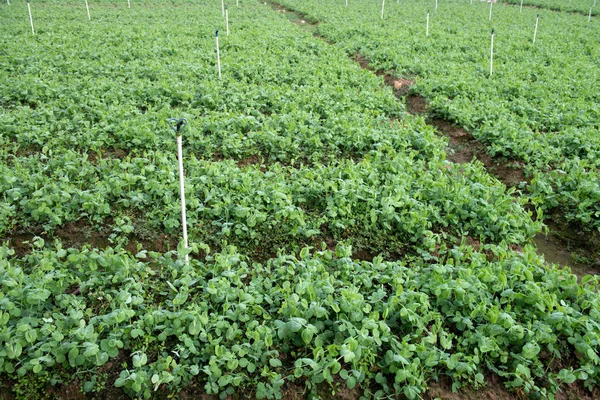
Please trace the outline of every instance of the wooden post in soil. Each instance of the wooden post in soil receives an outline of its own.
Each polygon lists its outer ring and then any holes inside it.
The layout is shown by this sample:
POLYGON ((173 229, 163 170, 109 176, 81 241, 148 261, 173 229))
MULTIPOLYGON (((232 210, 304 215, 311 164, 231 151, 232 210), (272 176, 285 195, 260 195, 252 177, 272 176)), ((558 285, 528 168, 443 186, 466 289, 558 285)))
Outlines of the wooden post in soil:
POLYGON ((492 76, 493 72, 493 64, 494 46, 494 30, 492 30, 491 33, 491 42, 490 61, 490 77, 492 76))
POLYGON ((426 19, 426 37, 428 37, 429 31, 429 22, 430 12, 428 9, 426 19))
POLYGON ((220 80, 222 78, 221 73, 220 53, 219 48, 219 43, 218 30, 215 31, 216 43, 217 62, 218 72, 218 76, 220 80))
POLYGON ((31 11, 30 2, 31 1, 27 0, 27 4, 29 16, 31 28, 32 30, 32 34, 36 35, 35 34, 34 26, 33 22, 32 15, 31 11))
POLYGON ((537 33, 539 20, 539 13, 538 15, 537 13, 535 26, 533 40, 533 44, 535 44, 536 40, 537 33))

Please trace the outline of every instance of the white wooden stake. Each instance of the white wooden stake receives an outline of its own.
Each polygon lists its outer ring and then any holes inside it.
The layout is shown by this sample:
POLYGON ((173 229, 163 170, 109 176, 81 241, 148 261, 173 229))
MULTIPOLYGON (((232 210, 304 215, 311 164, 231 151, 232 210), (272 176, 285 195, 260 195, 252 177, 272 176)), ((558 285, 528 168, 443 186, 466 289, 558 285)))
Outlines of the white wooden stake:
POLYGON ((226 8, 225 11, 226 27, 226 32, 227 36, 229 35, 229 31, 228 18, 228 8, 226 8))
MULTIPOLYGON (((183 237, 185 249, 189 248, 188 247, 187 223, 186 214, 185 188, 184 187, 184 175, 182 155, 182 137, 181 132, 179 132, 177 138, 178 155, 179 177, 180 184, 181 206, 182 223, 183 231, 183 237)), ((187 252, 185 255, 185 262, 188 263, 189 259, 187 252)))
POLYGON ((345 1, 346 7, 348 7, 348 0, 345 1))
POLYGON ((534 31, 533 42, 534 44, 536 41, 536 37, 538 28, 539 18, 539 13, 536 17, 536 22, 534 31))
POLYGON ((10 0, 7 0, 8 5, 10 5, 10 0))
POLYGON ((35 34, 34 26, 32 18, 31 7, 30 9, 30 4, 29 0, 27 0, 27 4, 29 15, 30 22, 32 31, 32 34, 35 34))
POLYGON ((224 6, 224 0, 222 0, 222 15, 224 16, 225 15, 224 6))
POLYGON ((381 17, 382 21, 384 18, 384 12, 385 0, 382 1, 381 17))
POLYGON ((429 19, 430 13, 428 9, 427 13, 426 22, 426 37, 428 37, 429 27, 429 19))
POLYGON ((89 1, 85 0, 86 8, 87 10, 88 20, 92 20, 91 19, 89 8, 88 2, 89 1))
POLYGON ((438 6, 438 0, 436 0, 435 3, 435 10, 437 10, 438 6))
POLYGON ((591 20, 592 8, 594 7, 591 7, 589 13, 588 18, 588 22, 592 21, 591 20))
POLYGON ((522 12, 523 4, 523 0, 521 0, 520 8, 520 12, 522 12))
POLYGON ((130 0, 128 0, 128 8, 130 8, 130 0))
POLYGON ((494 30, 492 30, 491 33, 491 46, 490 65, 490 77, 493 73, 493 63, 494 45, 494 30))
POLYGON ((216 45, 217 57, 218 75, 219 79, 221 79, 221 67, 220 60, 219 43, 218 30, 215 31, 216 39, 216 45))
POLYGON ((489 19, 491 22, 492 17, 493 1, 490 1, 490 6, 489 19))
POLYGON ((240 8, 239 7, 239 0, 236 0, 236 7, 240 8))

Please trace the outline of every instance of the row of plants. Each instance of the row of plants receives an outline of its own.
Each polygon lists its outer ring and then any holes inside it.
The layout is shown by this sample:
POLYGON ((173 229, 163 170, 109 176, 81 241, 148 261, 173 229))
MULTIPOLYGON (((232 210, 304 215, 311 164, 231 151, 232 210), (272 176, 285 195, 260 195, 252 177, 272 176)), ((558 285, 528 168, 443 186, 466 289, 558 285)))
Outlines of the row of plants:
POLYGON ((528 190, 536 204, 548 210, 561 208, 569 220, 578 222, 588 229, 600 229, 599 123, 598 48, 595 44, 598 38, 597 21, 588 22, 584 16, 528 9, 520 13, 518 8, 499 5, 493 9, 491 22, 489 5, 471 4, 462 2, 442 3, 437 10, 431 10, 430 35, 425 37, 425 15, 432 5, 415 2, 388 4, 383 21, 380 16, 381 5, 359 0, 348 7, 331 2, 282 0, 281 4, 306 14, 308 18, 319 21, 318 32, 352 55, 358 53, 366 57, 374 69, 389 71, 399 77, 412 77, 416 81, 412 90, 429 100, 431 115, 444 118, 466 128, 487 147, 491 155, 522 161, 531 180, 528 190), (490 77, 490 29, 495 29, 494 72, 490 77), (536 43, 532 43, 537 13, 540 17, 536 43))
POLYGON ((368 398, 402 394, 412 400, 426 391, 428 380, 451 376, 454 390, 464 385, 482 386, 489 370, 504 378, 508 387, 521 389, 533 396, 553 398, 556 391, 579 379, 592 389, 599 377, 600 304, 597 297, 598 279, 589 277, 578 284, 576 277, 565 271, 547 267, 531 247, 518 254, 504 246, 486 246, 484 254, 464 244, 450 249, 440 248, 435 261, 413 256, 392 262, 377 257, 371 262, 354 261, 351 246, 340 244, 335 251, 305 248, 297 255, 280 254, 265 264, 253 263, 233 248, 187 264, 169 254, 142 251, 135 256, 118 249, 97 250, 50 247, 37 239, 30 254, 19 260, 7 246, 0 247, 0 306, 0 371, 12 375, 38 374, 48 381, 61 380, 52 374, 57 367, 74 371, 86 392, 94 391, 99 383, 93 371, 101 370, 110 360, 121 359, 121 370, 114 384, 132 395, 150 398, 157 389, 177 391, 191 384, 202 385, 207 393, 225 397, 237 392, 260 398, 280 398, 287 387, 298 384, 314 395, 324 388, 361 387, 368 398))

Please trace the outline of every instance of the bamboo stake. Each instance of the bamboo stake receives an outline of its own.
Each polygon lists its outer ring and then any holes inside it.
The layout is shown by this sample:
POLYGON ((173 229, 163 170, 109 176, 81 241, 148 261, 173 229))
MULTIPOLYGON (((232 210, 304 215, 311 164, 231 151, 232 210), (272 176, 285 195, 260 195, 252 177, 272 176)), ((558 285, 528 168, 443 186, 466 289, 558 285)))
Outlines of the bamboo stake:
POLYGON ((36 35, 35 34, 34 26, 32 16, 30 5, 30 1, 28 0, 27 1, 27 5, 29 14, 30 24, 31 24, 32 34, 36 35))
POLYGON ((226 33, 227 37, 229 35, 229 31, 228 16, 228 7, 226 7, 225 11, 226 27, 226 33))
POLYGON ((385 0, 382 1, 381 17, 382 21, 384 18, 384 12, 385 0))
POLYGON ((493 63, 494 45, 494 30, 492 30, 491 33, 491 43, 490 62, 490 76, 492 76, 493 72, 493 63))
POLYGON ((522 12, 523 4, 523 0, 521 0, 520 8, 520 12, 522 12))
POLYGON ((215 31, 216 41, 217 60, 218 72, 218 76, 220 80, 222 78, 221 73, 220 53, 219 48, 219 43, 218 30, 215 31))
POLYGON ((534 31, 533 42, 535 45, 537 33, 539 20, 539 14, 537 14, 536 18, 536 22, 534 31))
POLYGON ((429 31, 429 22, 430 12, 428 9, 427 13, 426 22, 426 37, 428 37, 429 31))
MULTIPOLYGON (((179 177, 180 185, 181 207, 182 222, 183 232, 183 237, 185 249, 189 248, 188 247, 187 221, 186 214, 186 202, 185 198, 184 177, 183 161, 182 150, 182 132, 178 128, 177 139, 178 157, 179 177)), ((189 257, 187 253, 185 255, 185 259, 186 265, 189 261, 189 257)), ((179 121, 185 121, 185 124, 187 124, 187 120, 183 119, 179 121)))
POLYGON ((89 1, 85 0, 86 8, 87 10, 88 20, 92 20, 91 19, 89 8, 88 2, 89 1))
POLYGON ((177 137, 178 163, 180 189, 182 226, 183 241, 184 243, 185 259, 186 265, 189 261, 187 250, 188 246, 187 222, 186 213, 185 188, 184 181, 183 156, 182 151, 182 133, 189 122, 184 118, 179 119, 173 118, 168 119, 168 123, 172 130, 176 133, 177 137))
POLYGON ((493 1, 490 1, 490 6, 489 19, 491 22, 492 17, 493 1))

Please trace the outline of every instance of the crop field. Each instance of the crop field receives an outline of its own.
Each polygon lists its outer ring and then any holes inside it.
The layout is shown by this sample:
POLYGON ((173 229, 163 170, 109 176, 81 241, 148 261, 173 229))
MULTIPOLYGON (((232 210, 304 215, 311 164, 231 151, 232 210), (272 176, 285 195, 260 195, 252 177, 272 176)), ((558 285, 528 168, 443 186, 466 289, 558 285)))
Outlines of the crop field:
POLYGON ((409 0, 389 1, 382 21, 377 1, 280 0, 280 9, 262 1, 242 0, 226 4, 213 0, 90 1, 41 1, 27 2, 15 0, 0 7, 0 399, 78 398, 426 398, 487 393, 494 398, 598 398, 600 394, 600 282, 595 274, 576 276, 568 267, 552 264, 536 251, 534 237, 544 230, 544 216, 558 213, 588 236, 600 232, 600 78, 598 20, 586 16, 496 4, 491 23, 488 4, 441 1, 435 14, 431 4, 409 0), (416 114, 381 77, 355 62, 357 58, 368 60, 369 67, 415 83, 403 94, 425 101, 429 115, 467 129, 491 156, 519 170, 523 179, 509 187, 477 160, 455 162, 447 139, 426 116, 416 114), (176 133, 168 125, 170 117, 189 121, 182 133, 188 245, 183 240, 176 133), (489 77, 489 31, 496 28, 495 74, 489 77), (292 22, 282 6, 300 11, 305 20, 292 22), (542 20, 535 45, 531 43, 536 12, 542 20), (431 8, 430 35, 425 37, 425 14, 431 8))
POLYGON ((318 0, 282 0, 281 4, 288 5, 319 21, 319 33, 350 54, 359 53, 368 59, 372 68, 390 71, 401 77, 414 77, 415 84, 411 89, 429 101, 432 114, 449 120, 465 128, 487 147, 490 154, 504 157, 525 172, 527 188, 533 203, 545 210, 560 209, 567 218, 595 231, 600 230, 600 42, 599 23, 596 18, 588 24, 586 16, 527 9, 520 12, 519 7, 496 6, 490 19, 490 3, 441 2, 436 11, 429 2, 409 2, 404 6, 392 1, 382 22, 380 17, 381 3, 358 1, 351 7, 318 0), (494 70, 490 77, 490 30, 495 29, 494 70), (426 13, 431 8, 430 35, 426 37, 426 13), (533 44, 536 15, 539 15, 539 28, 533 44))

